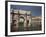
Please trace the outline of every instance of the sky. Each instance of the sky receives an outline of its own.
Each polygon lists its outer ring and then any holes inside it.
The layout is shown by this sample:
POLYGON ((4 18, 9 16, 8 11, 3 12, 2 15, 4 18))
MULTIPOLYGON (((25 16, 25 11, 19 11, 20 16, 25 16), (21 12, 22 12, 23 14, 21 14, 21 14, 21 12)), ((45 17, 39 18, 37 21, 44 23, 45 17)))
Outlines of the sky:
POLYGON ((24 10, 31 11, 32 12, 32 16, 41 16, 42 12, 42 7, 40 6, 32 6, 20 5, 11 5, 11 9, 12 9, 16 10, 14 9, 21 10, 19 9, 24 10))

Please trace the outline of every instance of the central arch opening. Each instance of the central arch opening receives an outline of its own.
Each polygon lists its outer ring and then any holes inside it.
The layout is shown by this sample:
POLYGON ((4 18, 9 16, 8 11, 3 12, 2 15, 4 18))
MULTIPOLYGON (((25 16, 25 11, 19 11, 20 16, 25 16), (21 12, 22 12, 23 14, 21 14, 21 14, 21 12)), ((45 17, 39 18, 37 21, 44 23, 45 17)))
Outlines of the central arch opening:
POLYGON ((18 27, 19 25, 18 30, 20 31, 24 31, 24 17, 20 16, 22 17, 19 17, 19 18, 18 27))

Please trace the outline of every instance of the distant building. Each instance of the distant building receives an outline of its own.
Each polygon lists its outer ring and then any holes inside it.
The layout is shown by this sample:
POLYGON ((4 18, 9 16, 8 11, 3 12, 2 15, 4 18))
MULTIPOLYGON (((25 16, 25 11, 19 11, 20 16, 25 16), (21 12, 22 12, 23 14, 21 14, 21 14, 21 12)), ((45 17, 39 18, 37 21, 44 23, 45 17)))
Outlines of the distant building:
POLYGON ((42 29, 42 17, 40 16, 32 16, 32 30, 37 30, 37 31, 42 29))
POLYGON ((32 16, 32 24, 36 24, 41 25, 41 23, 42 17, 40 16, 32 16))

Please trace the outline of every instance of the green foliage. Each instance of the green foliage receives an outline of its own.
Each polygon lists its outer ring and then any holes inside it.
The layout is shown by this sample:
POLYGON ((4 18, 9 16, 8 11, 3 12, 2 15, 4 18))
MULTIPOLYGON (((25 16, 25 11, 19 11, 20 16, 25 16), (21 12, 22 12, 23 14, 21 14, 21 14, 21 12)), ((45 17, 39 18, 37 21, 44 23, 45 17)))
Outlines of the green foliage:
POLYGON ((30 31, 32 31, 32 23, 29 28, 30 31))
POLYGON ((24 22, 19 22, 18 25, 19 23, 18 31, 23 31, 24 29, 24 22))

